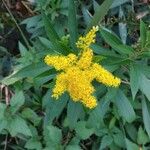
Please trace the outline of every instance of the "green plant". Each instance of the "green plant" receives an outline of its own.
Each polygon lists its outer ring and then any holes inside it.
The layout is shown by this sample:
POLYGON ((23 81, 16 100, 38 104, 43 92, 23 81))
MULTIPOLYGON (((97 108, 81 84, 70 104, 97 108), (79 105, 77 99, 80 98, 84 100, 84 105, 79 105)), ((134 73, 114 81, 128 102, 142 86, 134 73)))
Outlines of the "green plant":
POLYGON ((50 150, 65 149, 70 150, 77 149, 104 149, 108 148, 112 150, 118 150, 125 149, 130 150, 149 149, 150 135, 150 129, 149 125, 150 119, 149 104, 150 96, 149 92, 150 84, 150 71, 149 67, 150 45, 150 31, 147 25, 141 20, 139 23, 140 35, 139 39, 136 43, 128 45, 122 40, 112 31, 104 26, 102 19, 106 14, 110 7, 115 7, 113 1, 105 0, 101 6, 95 3, 95 13, 92 19, 87 12, 83 5, 84 19, 86 18, 84 33, 86 33, 94 26, 99 25, 99 30, 97 34, 97 42, 92 44, 90 48, 92 48, 95 54, 93 61, 102 65, 108 70, 121 79, 121 85, 117 88, 107 87, 94 81, 95 93, 98 105, 93 109, 88 109, 80 103, 71 101, 68 93, 64 93, 57 101, 52 98, 52 90, 55 84, 55 79, 58 72, 52 67, 47 66, 44 62, 45 55, 67 55, 71 53, 77 54, 79 51, 76 44, 79 34, 84 29, 78 28, 80 18, 77 18, 75 4, 75 0, 69 0, 68 13, 68 25, 64 24, 61 29, 67 28, 66 32, 57 32, 57 26, 54 18, 48 14, 44 9, 48 7, 47 5, 53 3, 60 4, 60 1, 55 1, 42 5, 39 1, 38 9, 39 15, 24 21, 33 35, 28 49, 19 41, 20 57, 15 60, 15 64, 13 72, 10 76, 4 78, 0 83, 7 85, 5 88, 11 93, 12 98, 5 104, 5 98, 2 94, 2 101, 0 104, 0 132, 2 136, 2 142, 4 137, 6 142, 1 144, 1 146, 5 145, 12 149, 25 149, 50 150), (10 145, 6 145, 9 139, 15 140, 10 145), (36 34, 37 30, 41 33, 36 34), (38 26, 36 27, 37 22, 38 26))

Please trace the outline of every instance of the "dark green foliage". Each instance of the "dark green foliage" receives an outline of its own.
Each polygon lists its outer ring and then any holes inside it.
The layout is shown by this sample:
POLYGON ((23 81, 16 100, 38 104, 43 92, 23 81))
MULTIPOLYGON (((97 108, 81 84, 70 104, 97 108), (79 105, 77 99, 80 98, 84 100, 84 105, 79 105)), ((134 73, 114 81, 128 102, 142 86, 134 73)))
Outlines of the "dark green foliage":
MULTIPOLYGON (((0 45, 0 88, 0 144, 0 149, 21 150, 29 149, 30 150, 96 150, 120 150, 124 149, 131 150, 146 150, 150 149, 150 71, 149 63, 150 51, 150 30, 148 26, 150 22, 149 13, 139 21, 137 17, 141 11, 145 12, 149 9, 147 4, 142 4, 136 1, 134 3, 128 0, 103 0, 97 1, 67 0, 37 0, 33 7, 37 15, 24 19, 21 23, 26 25, 26 29, 30 34, 29 42, 31 47, 26 47, 22 40, 18 41, 19 54, 15 55, 5 48, 0 45), (79 35, 83 35, 90 30, 93 25, 99 25, 100 29, 97 35, 96 43, 91 46, 95 54, 93 61, 100 63, 108 70, 123 80, 119 88, 111 88, 98 84, 94 80, 93 84, 96 88, 95 95, 98 101, 98 106, 91 111, 78 102, 73 102, 66 91, 57 101, 51 97, 56 78, 57 73, 55 69, 46 65, 43 60, 46 54, 58 55, 62 54, 65 55, 78 52, 76 45, 79 35), (133 37, 133 33, 136 33, 137 37, 133 37)), ((2 16, 0 19, 0 32, 3 30, 5 23, 2 16)), ((0 39, 0 43, 4 42, 0 39)))

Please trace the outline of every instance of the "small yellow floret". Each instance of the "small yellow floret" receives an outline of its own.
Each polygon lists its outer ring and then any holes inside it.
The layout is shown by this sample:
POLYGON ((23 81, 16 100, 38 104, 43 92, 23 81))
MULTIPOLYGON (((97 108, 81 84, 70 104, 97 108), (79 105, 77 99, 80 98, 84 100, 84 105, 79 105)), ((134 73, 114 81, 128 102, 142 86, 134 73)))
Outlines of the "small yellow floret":
POLYGON ((121 81, 119 78, 113 76, 112 73, 111 73, 105 69, 100 65, 96 63, 94 63, 92 67, 94 68, 92 69, 94 72, 96 76, 96 80, 99 82, 100 82, 106 85, 107 86, 109 86, 116 87, 120 85, 121 81))
POLYGON ((87 48, 87 49, 83 51, 79 60, 77 64, 81 69, 86 69, 86 68, 90 67, 90 66, 92 62, 93 55, 93 51, 89 48, 87 48))
POLYGON ((54 98, 58 99, 58 97, 64 93, 67 89, 66 80, 67 82, 67 77, 65 73, 59 73, 61 74, 57 75, 56 79, 56 83, 54 89, 53 88, 53 93, 52 97, 56 97, 54 98))
POLYGON ((73 100, 77 101, 78 100, 84 101, 84 98, 85 100, 87 96, 88 97, 94 92, 94 88, 90 82, 89 82, 84 73, 84 71, 83 71, 77 67, 71 67, 71 69, 70 67, 66 73, 68 76, 68 91, 70 94, 70 95, 73 99, 73 100))
POLYGON ((87 97, 83 102, 83 104, 87 107, 91 109, 96 107, 97 106, 97 102, 95 97, 93 96, 89 96, 91 97, 87 97))
POLYGON ((77 56, 73 54, 69 54, 68 56, 55 56, 47 55, 44 60, 46 64, 50 66, 55 66, 53 67, 57 70, 61 70, 65 69, 69 67, 77 60, 77 56))
POLYGON ((87 49, 92 43, 95 43, 96 32, 97 32, 99 28, 98 27, 97 25, 96 27, 94 26, 87 34, 84 38, 83 36, 79 37, 79 39, 77 43, 76 42, 77 47, 83 50, 87 49))

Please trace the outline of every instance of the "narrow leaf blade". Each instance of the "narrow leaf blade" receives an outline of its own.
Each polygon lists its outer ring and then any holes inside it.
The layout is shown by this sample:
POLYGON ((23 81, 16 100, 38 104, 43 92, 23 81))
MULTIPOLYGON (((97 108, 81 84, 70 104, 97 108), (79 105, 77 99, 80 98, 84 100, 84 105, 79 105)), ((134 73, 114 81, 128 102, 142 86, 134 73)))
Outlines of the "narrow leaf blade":
POLYGON ((70 40, 72 48, 75 49, 75 47, 76 49, 75 44, 77 40, 78 35, 77 26, 76 12, 74 0, 69 0, 69 5, 68 20, 68 24, 70 36, 70 40))
POLYGON ((140 74, 139 76, 140 72, 140 69, 137 65, 131 64, 130 69, 130 83, 132 95, 133 99, 135 99, 135 96, 138 91, 138 90, 140 87, 140 74))
POLYGON ((140 89, 145 95, 150 102, 150 91, 149 93, 150 85, 150 80, 143 74, 142 73, 140 80, 140 89))
POLYGON ((149 137, 150 137, 150 114, 148 108, 148 104, 144 98, 142 101, 142 111, 143 117, 144 125, 149 137))
POLYGON ((103 4, 99 6, 96 11, 91 21, 86 30, 88 32, 92 27, 93 26, 98 25, 98 23, 102 21, 103 18, 107 13, 109 9, 113 2, 113 0, 106 0, 102 3, 103 4))
POLYGON ((73 102, 70 100, 68 104, 67 111, 67 117, 69 122, 69 126, 72 128, 75 127, 76 124, 78 119, 80 118, 82 111, 83 113, 83 109, 81 105, 81 104, 73 102))
POLYGON ((140 23, 140 37, 142 48, 145 46, 146 42, 146 33, 147 35, 146 31, 147 32, 145 23, 141 20, 140 23))
POLYGON ((118 92, 116 96, 116 101, 115 101, 121 116, 128 122, 131 123, 134 119, 135 121, 136 116, 133 108, 131 104, 127 98, 121 90, 118 90, 118 92))
POLYGON ((126 142, 126 146, 127 150, 139 150, 138 146, 134 143, 130 141, 126 138, 125 140, 126 142))
POLYGON ((108 44, 114 49, 118 52, 122 54, 131 54, 133 52, 133 48, 129 46, 123 44, 121 40, 117 37, 117 35, 110 31, 103 28, 101 28, 100 31, 101 35, 108 44))

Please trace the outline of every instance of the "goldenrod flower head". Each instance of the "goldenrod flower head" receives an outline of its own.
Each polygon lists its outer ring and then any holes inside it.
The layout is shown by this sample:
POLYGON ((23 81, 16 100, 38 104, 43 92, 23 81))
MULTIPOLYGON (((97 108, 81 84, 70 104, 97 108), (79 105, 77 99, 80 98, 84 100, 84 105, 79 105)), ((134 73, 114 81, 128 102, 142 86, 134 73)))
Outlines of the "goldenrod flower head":
POLYGON ((70 54, 66 56, 55 56, 47 55, 44 60, 47 65, 54 66, 56 70, 62 70, 62 72, 56 76, 56 82, 55 86, 53 90, 53 95, 51 95, 57 99, 58 99, 60 95, 61 95, 66 91, 67 91, 74 102, 79 101, 87 107, 91 109, 96 107, 97 103, 96 99, 93 95, 93 94, 95 90, 92 84, 92 81, 95 80, 108 86, 116 87, 120 85, 121 81, 119 78, 115 77, 109 72, 100 65, 92 62, 93 55, 93 51, 89 48, 90 44, 95 42, 96 31, 99 29, 97 27, 93 27, 91 31, 84 37, 79 38, 79 40, 77 43, 78 48, 82 49, 82 50, 79 56, 73 55, 75 54, 70 54))
POLYGON ((95 97, 93 96, 89 96, 91 97, 87 97, 83 102, 83 104, 87 107, 91 109, 97 106, 97 102, 95 97))
POLYGON ((46 64, 50 66, 55 66, 53 67, 57 70, 62 70, 69 67, 70 66, 76 61, 77 57, 77 56, 73 54, 69 54, 68 56, 55 56, 47 55, 44 60, 46 64))
POLYGON ((84 38, 83 36, 79 37, 79 39, 77 43, 76 42, 77 47, 84 50, 88 48, 92 43, 95 43, 96 32, 97 32, 99 28, 97 25, 96 27, 94 26, 87 34, 84 38))
POLYGON ((77 62, 77 66, 81 67, 79 68, 81 69, 85 69, 89 67, 90 67, 90 66, 92 62, 93 55, 93 51, 89 48, 85 49, 87 50, 82 51, 79 61, 77 62))
POLYGON ((121 81, 119 78, 113 76, 112 73, 111 73, 105 69, 100 65, 96 63, 94 63, 92 67, 92 69, 94 73, 96 76, 95 77, 97 81, 102 83, 106 85, 107 86, 118 87, 120 85, 121 81))
POLYGON ((61 72, 63 73, 61 73, 58 75, 57 75, 56 79, 56 83, 57 87, 56 85, 54 89, 53 88, 53 93, 52 97, 56 97, 54 98, 58 99, 58 97, 64 93, 64 91, 68 90, 67 89, 66 84, 66 78, 67 80, 66 76, 67 77, 65 73, 61 72))

